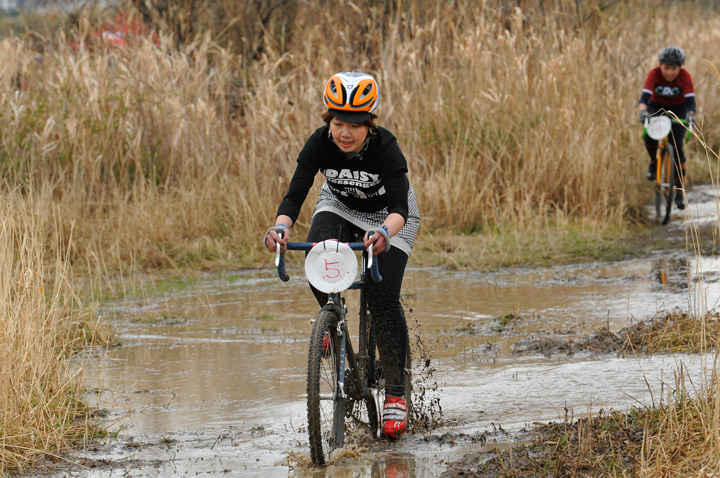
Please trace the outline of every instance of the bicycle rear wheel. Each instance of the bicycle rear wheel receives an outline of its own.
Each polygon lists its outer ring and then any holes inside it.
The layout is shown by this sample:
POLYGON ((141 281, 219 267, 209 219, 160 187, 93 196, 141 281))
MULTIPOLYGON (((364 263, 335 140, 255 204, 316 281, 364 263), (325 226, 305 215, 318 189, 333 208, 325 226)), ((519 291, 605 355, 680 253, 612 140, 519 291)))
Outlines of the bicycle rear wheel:
MULTIPOLYGON (((369 354, 372 358, 373 365, 371 371, 370 387, 377 389, 379 398, 377 406, 378 425, 382 425, 382 409, 385 398, 385 378, 382 363, 379 357, 379 351, 376 346, 376 341, 375 334, 370 331, 371 341, 371 351, 369 354)), ((404 372, 404 384, 405 392, 404 396, 407 406, 407 431, 409 431, 413 420, 413 396, 412 373, 412 356, 409 337, 406 337, 406 352, 404 372)), ((375 430, 376 435, 377 437, 377 430, 375 430)))
POLYGON ((322 310, 315 319, 310 344, 308 363, 307 398, 308 428, 312 462, 316 465, 322 465, 328 460, 333 450, 343 447, 345 426, 344 422, 345 414, 344 402, 339 387, 340 359, 340 342, 344 337, 339 336, 337 330, 338 318, 334 312, 327 310, 322 310))
POLYGON ((412 396, 413 392, 412 379, 412 356, 410 344, 408 336, 408 339, 406 353, 405 376, 405 396, 408 409, 407 412, 408 420, 408 424, 407 428, 409 432, 413 415, 413 409, 412 396))
POLYGON ((677 169, 676 154, 673 145, 668 143, 666 146, 666 153, 663 160, 663 175, 664 181, 667 185, 664 192, 665 196, 665 212, 662 224, 665 225, 670 221, 672 207, 676 192, 675 191, 675 185, 677 174, 677 169))
MULTIPOLYGON (((348 398, 346 402, 346 414, 368 429, 371 436, 377 437, 378 423, 378 410, 372 392, 379 389, 374 379, 376 354, 375 341, 372 333, 364 288, 360 291, 359 329, 358 366, 358 375, 367 384, 369 396, 363 396, 362 387, 359 383, 352 386, 352 392, 348 391, 348 398)), ((354 377, 348 377, 345 383, 350 383, 354 377)))
MULTIPOLYGON (((382 364, 377 346, 377 340, 368 308, 364 288, 360 293, 359 336, 359 354, 360 374, 366 382, 371 396, 363 398, 359 395, 355 395, 346 402, 346 408, 348 415, 367 426, 373 437, 380 437, 382 418, 382 410, 385 397, 385 379, 382 364)), ((405 398, 408 408, 408 428, 412 415, 412 358, 409 337, 406 338, 405 389, 405 398)))

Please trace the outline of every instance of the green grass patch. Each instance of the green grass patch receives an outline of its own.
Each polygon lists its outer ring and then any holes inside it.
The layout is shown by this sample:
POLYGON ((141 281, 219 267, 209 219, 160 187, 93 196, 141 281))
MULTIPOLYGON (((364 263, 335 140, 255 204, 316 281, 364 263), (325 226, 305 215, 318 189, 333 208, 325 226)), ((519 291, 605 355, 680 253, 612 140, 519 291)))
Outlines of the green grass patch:
MULTIPOLYGON (((428 233, 416 242, 411 261, 415 266, 443 266, 452 269, 467 270, 496 271, 503 267, 545 267, 562 264, 625 260, 644 256, 653 251, 664 250, 686 250, 686 234, 682 228, 668 229, 645 219, 635 224, 617 225, 578 224, 550 225, 522 231, 510 226, 491 228, 472 234, 457 234, 437 232, 428 233)), ((714 254, 716 248, 714 235, 700 232, 701 248, 704 254, 714 254)))

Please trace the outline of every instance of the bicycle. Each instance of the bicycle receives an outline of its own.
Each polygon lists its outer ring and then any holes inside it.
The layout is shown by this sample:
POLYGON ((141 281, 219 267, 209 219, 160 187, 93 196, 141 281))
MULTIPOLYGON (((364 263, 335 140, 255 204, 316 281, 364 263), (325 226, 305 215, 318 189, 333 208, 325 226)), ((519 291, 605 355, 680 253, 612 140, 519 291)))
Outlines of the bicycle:
MULTIPOLYGON (((685 120, 672 120, 665 115, 645 118, 645 134, 658 141, 658 147, 656 155, 655 203, 656 213, 656 220, 664 225, 668 225, 671 215, 672 205, 677 193, 676 188, 682 186, 677 186, 679 161, 676 150, 669 137, 672 127, 672 122, 680 121, 685 124, 685 120)), ((685 140, 691 135, 693 125, 690 125, 685 140)))
MULTIPOLYGON (((379 426, 384 398, 384 380, 371 319, 366 297, 367 269, 376 283, 381 281, 377 260, 373 258, 372 245, 366 250, 362 242, 342 243, 335 240, 326 240, 319 243, 287 243, 287 249, 306 251, 305 273, 312 285, 328 295, 328 302, 312 321, 312 329, 308 357, 307 394, 308 429, 311 458, 314 465, 322 465, 328 461, 333 450, 344 447, 345 420, 351 418, 367 427, 374 438, 379 439, 383 428, 379 426), (348 332, 347 306, 341 293, 347 290, 360 290, 358 346, 356 353, 348 332), (354 251, 362 250, 362 267, 357 281, 357 258, 354 251)), ((410 348, 408 340, 405 373, 405 394, 410 418, 412 389, 410 348)), ((285 270, 284 255, 278 243, 275 263, 280 279, 286 282, 290 279, 285 270)))

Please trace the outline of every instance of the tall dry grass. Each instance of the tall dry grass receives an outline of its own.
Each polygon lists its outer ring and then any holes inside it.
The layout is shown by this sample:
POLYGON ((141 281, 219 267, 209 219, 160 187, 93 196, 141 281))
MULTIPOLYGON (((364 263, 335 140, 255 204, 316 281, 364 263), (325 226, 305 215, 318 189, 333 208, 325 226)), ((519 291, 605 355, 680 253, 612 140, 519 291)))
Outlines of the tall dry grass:
POLYGON ((80 347, 97 340, 100 329, 89 319, 88 310, 77 306, 66 261, 62 256, 49 263, 43 253, 47 232, 37 221, 37 213, 17 193, 0 197, 0 357, 0 474, 21 471, 37 458, 55 454, 97 432, 95 425, 87 418, 89 411, 82 400, 82 369, 69 361, 80 347))
MULTIPOLYGON (((76 240, 68 247, 71 261, 104 270, 137 265, 155 267, 223 262, 252 266, 260 259, 259 238, 274 218, 276 207, 285 191, 303 142, 320 123, 320 90, 331 72, 358 68, 376 74, 381 86, 380 123, 395 132, 407 157, 424 220, 422 234, 476 231, 511 224, 518 235, 539 228, 553 229, 573 222, 599 228, 638 218, 649 195, 639 187, 646 160, 635 112, 642 83, 660 48, 669 43, 681 44, 689 54, 688 68, 694 75, 700 104, 706 112, 719 111, 710 87, 712 81, 697 61, 714 53, 720 31, 720 20, 697 7, 666 8, 659 2, 620 4, 607 11, 579 11, 569 3, 553 12, 495 10, 488 4, 460 0, 447 9, 442 2, 405 2, 403 12, 356 11, 348 1, 328 10, 318 2, 298 3, 289 38, 281 42, 268 37, 256 62, 221 47, 206 35, 179 49, 162 37, 158 46, 147 40, 127 49, 96 48, 75 49, 61 36, 46 39, 41 57, 28 40, 10 39, 0 42, 0 172, 8 188, 29 188, 41 211, 58 210, 64 238, 72 226, 76 240)), ((302 236, 313 202, 309 200, 295 235, 302 236)), ((705 118, 708 133, 717 128, 710 113, 705 118)))

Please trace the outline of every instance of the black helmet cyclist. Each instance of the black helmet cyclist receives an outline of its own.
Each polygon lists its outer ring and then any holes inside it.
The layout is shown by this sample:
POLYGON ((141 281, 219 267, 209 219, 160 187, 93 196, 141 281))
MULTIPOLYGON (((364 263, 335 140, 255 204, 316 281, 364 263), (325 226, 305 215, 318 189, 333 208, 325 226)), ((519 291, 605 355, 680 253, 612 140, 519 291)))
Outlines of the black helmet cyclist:
MULTIPOLYGON (((685 119, 690 125, 695 123, 696 104, 694 86, 690 75, 683 67, 686 58, 683 50, 679 46, 671 45, 663 48, 658 55, 659 65, 650 71, 645 81, 638 106, 640 120, 642 124, 650 116, 670 112, 679 118, 685 119)), ((677 173, 676 184, 685 187, 686 159, 683 146, 684 137, 686 133, 686 126, 680 123, 673 123, 671 135, 680 163, 677 173)), ((658 142, 646 135, 644 141, 650 160, 646 177, 650 180, 656 180, 656 155, 658 142)), ((682 192, 675 195, 677 207, 682 210, 685 206, 682 192)))
POLYGON ((659 54, 659 62, 663 64, 675 66, 682 66, 685 61, 685 54, 683 50, 677 46, 671 45, 663 48, 659 54))

